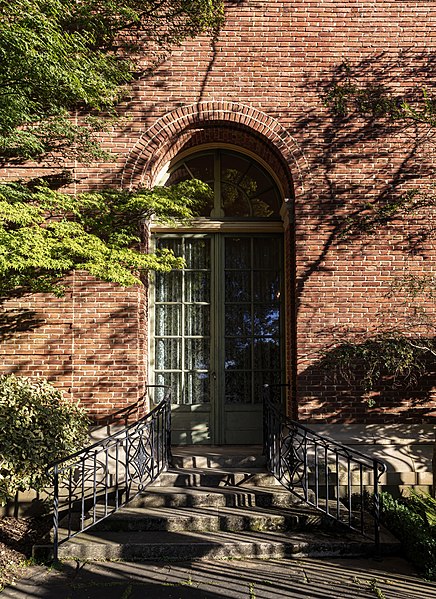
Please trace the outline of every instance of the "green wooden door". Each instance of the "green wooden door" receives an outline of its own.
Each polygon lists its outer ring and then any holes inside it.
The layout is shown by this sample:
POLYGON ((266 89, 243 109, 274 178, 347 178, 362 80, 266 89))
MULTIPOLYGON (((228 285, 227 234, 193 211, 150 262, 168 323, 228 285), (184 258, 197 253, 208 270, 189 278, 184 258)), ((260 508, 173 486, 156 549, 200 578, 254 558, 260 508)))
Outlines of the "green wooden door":
POLYGON ((280 235, 238 235, 214 234, 199 235, 161 236, 157 242, 159 246, 169 248, 186 259, 186 267, 181 271, 156 275, 154 310, 154 349, 152 361, 156 384, 170 384, 173 390, 173 443, 251 444, 262 442, 262 410, 263 384, 282 380, 282 320, 281 316, 282 292, 282 239, 280 235))

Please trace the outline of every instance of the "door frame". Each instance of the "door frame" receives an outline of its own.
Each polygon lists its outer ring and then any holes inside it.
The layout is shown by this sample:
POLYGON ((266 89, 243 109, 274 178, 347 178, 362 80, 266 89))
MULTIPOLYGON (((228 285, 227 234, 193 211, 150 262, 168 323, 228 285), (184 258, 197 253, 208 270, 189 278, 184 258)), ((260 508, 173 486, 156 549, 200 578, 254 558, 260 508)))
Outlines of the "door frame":
MULTIPOLYGON (((223 252, 225 234, 230 235, 246 235, 253 236, 258 235, 279 234, 283 235, 281 272, 283 277, 282 286, 283 300, 281 304, 281 315, 280 330, 282 361, 282 383, 286 378, 287 361, 286 356, 286 307, 287 303, 285 278, 286 268, 286 260, 284 248, 283 222, 250 222, 244 221, 232 222, 214 221, 210 219, 198 218, 189 225, 176 228, 157 226, 151 228, 152 237, 151 244, 153 248, 156 237, 169 237, 190 236, 197 237, 210 236, 216 238, 211 244, 211 271, 210 294, 211 313, 210 320, 211 358, 209 370, 211 380, 214 374, 219 377, 215 364, 224 364, 224 343, 212 343, 212 340, 222 336, 218 329, 224 318, 224 287, 221 282, 223 274, 217 266, 218 260, 215 254, 219 251, 223 252)), ((225 402, 223 401, 225 381, 218 381, 215 385, 210 379, 210 404, 196 404, 192 407, 176 404, 172 406, 180 413, 200 413, 210 412, 210 435, 205 444, 225 444, 225 402)), ((154 344, 155 338, 154 299, 155 285, 153 276, 149 288, 149 304, 148 357, 148 370, 151 382, 155 383, 155 355, 154 344)), ((186 439, 187 444, 193 444, 195 441, 192 429, 186 439)), ((246 405, 247 410, 251 409, 246 405)))

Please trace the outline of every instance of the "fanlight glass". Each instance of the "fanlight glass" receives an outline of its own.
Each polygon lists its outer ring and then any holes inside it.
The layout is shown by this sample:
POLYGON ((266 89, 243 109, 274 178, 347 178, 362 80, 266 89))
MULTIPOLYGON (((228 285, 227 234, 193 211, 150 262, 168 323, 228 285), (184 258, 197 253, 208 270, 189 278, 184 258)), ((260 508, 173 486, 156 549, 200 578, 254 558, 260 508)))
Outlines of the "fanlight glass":
POLYGON ((192 154, 177 163, 172 167, 167 184, 169 185, 196 178, 206 183, 214 190, 214 195, 206 201, 199 211, 199 216, 208 217, 226 217, 237 218, 274 219, 278 218, 281 204, 279 191, 275 182, 272 177, 264 167, 250 157, 236 152, 224 150, 211 150, 192 154))

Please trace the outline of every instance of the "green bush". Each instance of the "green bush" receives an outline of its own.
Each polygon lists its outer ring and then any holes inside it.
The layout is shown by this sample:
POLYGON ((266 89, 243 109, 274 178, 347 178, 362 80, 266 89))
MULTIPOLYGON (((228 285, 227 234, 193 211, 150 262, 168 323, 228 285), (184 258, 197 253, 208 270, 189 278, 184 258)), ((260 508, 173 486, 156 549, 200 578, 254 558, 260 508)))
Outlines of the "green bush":
POLYGON ((46 469, 51 462, 66 456, 82 447, 87 437, 89 421, 83 409, 76 404, 64 398, 61 392, 44 380, 34 380, 13 375, 0 375, 0 501, 2 505, 18 491, 31 489, 40 490, 50 482, 46 469))
POLYGON ((409 559, 425 577, 431 580, 436 580, 436 530, 435 526, 436 508, 436 502, 430 495, 423 493, 416 493, 412 492, 410 496, 395 500, 389 493, 382 493, 382 521, 386 526, 401 542, 406 555, 409 559))

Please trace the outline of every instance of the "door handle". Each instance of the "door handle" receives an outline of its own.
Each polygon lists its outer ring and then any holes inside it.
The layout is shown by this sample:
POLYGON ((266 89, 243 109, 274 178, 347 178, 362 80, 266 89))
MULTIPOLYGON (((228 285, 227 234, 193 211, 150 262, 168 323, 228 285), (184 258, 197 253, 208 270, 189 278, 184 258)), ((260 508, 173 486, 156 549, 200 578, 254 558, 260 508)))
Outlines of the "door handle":
POLYGON ((212 373, 211 371, 211 376, 215 382, 217 379, 217 375, 215 371, 213 371, 212 373))

